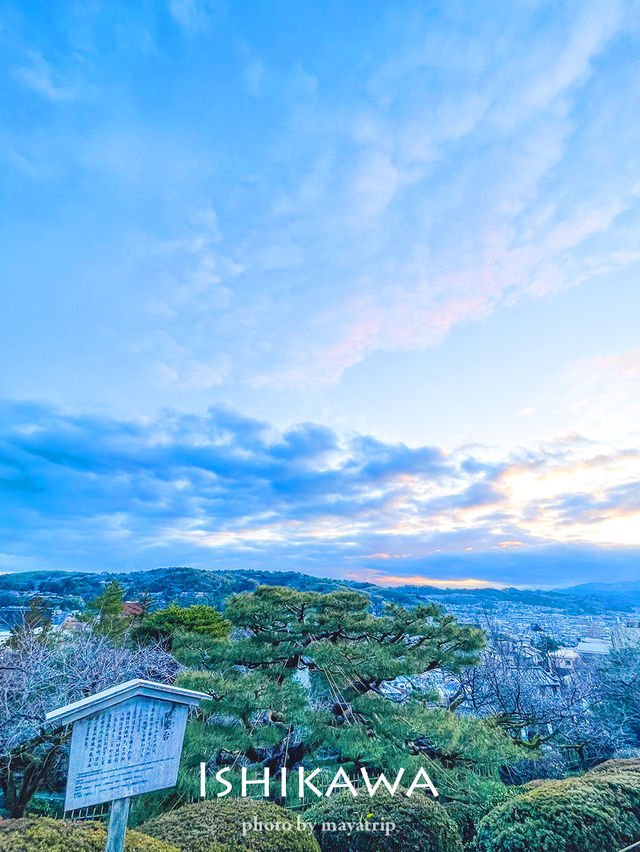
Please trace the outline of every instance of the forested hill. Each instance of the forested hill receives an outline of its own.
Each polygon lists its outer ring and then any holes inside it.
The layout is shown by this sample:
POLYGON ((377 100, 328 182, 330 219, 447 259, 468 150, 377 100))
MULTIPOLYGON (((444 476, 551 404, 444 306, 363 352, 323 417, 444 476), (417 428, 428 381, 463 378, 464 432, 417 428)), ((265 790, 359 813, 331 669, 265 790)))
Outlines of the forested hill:
POLYGON ((147 593, 154 595, 158 604, 164 605, 174 600, 184 603, 198 601, 221 607, 225 598, 231 593, 254 590, 258 585, 281 585, 296 589, 326 592, 341 588, 348 588, 363 591, 378 605, 391 600, 410 606, 430 599, 451 604, 490 605, 501 602, 546 607, 567 612, 595 613, 607 609, 627 610, 640 603, 640 592, 628 593, 624 599, 618 594, 607 595, 606 589, 593 590, 577 588, 573 590, 534 591, 511 588, 462 590, 412 586, 388 588, 366 583, 311 576, 295 572, 249 571, 215 571, 199 570, 188 567, 167 567, 153 570, 127 573, 95 573, 51 571, 15 573, 0 575, 0 606, 20 602, 36 594, 52 596, 69 605, 88 601, 99 595, 107 581, 116 580, 126 589, 126 599, 134 600, 147 593))

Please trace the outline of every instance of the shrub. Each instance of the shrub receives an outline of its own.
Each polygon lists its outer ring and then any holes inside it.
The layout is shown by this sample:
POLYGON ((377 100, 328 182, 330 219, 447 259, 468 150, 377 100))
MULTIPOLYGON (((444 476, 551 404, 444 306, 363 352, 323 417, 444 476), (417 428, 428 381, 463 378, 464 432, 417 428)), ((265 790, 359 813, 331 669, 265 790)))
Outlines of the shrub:
POLYGON ((476 835, 478 825, 482 818, 496 806, 515 796, 514 788, 508 787, 498 783, 485 783, 482 789, 476 792, 475 796, 470 796, 468 801, 450 800, 439 799, 439 801, 446 810, 448 814, 455 823, 461 836, 462 842, 466 849, 476 835), (481 793, 480 797, 477 793, 481 793))
POLYGON ((378 793, 373 797, 359 795, 355 798, 348 790, 322 800, 305 812, 304 819, 314 823, 314 830, 324 852, 407 852, 462 852, 462 842, 456 826, 444 808, 422 793, 415 793, 409 798, 400 788, 393 798, 388 792, 378 793), (323 823, 335 824, 338 829, 341 823, 366 824, 366 819, 372 827, 376 823, 394 823, 394 831, 379 830, 354 830, 350 833, 344 830, 322 831, 323 823))
POLYGON ((485 808, 476 804, 460 802, 446 802, 444 806, 448 815, 456 825, 462 841, 465 845, 471 842, 476 833, 476 827, 480 821, 491 808, 485 808))
POLYGON ((319 847, 311 832, 296 830, 297 816, 269 801, 240 798, 221 800, 210 800, 182 807, 141 824, 140 830, 154 837, 170 842, 185 852, 215 852, 221 847, 244 850, 250 849, 254 852, 319 852, 319 847), (243 823, 254 825, 254 821, 265 826, 272 826, 271 830, 249 830, 243 837, 243 823), (276 830, 275 823, 291 825, 289 830, 276 830))
MULTIPOLYGON (((46 818, 28 818, 0 821, 0 852, 104 852, 106 829, 102 823, 92 822, 77 822, 58 820, 46 818)), ((137 832, 127 831, 125 848, 125 852, 178 852, 176 847, 137 832)))
POLYGON ((640 780, 635 772, 613 772, 611 765, 608 771, 593 772, 581 777, 546 783, 529 789, 509 802, 495 808, 480 821, 474 849, 478 852, 529 852, 533 849, 549 852, 600 852, 620 849, 640 839, 640 780))
POLYGON ((49 817, 60 820, 64 818, 64 799, 51 798, 41 795, 35 794, 26 806, 24 816, 31 817, 49 817))
POLYGON ((609 773, 613 772, 617 773, 621 772, 628 773, 628 772, 640 774, 640 758, 636 757, 630 758, 610 759, 592 768, 589 772, 586 777, 605 772, 609 773))

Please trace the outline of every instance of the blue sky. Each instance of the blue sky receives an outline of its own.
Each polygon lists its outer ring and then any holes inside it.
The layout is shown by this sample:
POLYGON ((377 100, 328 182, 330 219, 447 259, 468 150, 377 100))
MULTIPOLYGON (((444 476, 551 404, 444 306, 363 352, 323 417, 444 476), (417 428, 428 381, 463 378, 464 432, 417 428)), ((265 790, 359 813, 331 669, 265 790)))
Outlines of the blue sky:
POLYGON ((621 2, 408 3, 316 2, 161 0, 138 3, 54 2, 0 5, 2 53, 1 123, 0 500, 0 571, 38 568, 131 569, 170 565, 285 568, 389 582, 478 581, 536 586, 635 577, 640 553, 640 338, 640 118, 640 20, 637 4, 621 2))

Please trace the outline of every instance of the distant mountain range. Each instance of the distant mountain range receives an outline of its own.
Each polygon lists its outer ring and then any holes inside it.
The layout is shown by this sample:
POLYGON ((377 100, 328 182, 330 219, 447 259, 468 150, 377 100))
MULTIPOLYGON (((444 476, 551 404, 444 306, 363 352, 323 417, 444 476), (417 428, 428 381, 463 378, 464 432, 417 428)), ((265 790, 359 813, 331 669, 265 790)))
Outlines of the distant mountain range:
POLYGON ((543 607, 566 612, 592 614, 611 609, 627 613, 640 605, 640 581, 617 583, 588 583, 569 588, 549 590, 495 589, 443 589, 410 585, 393 588, 383 587, 370 583, 324 578, 292 572, 250 571, 212 571, 181 567, 170 567, 132 573, 41 571, 0 575, 0 608, 15 605, 23 605, 35 594, 52 597, 58 607, 72 609, 76 608, 99 595, 106 581, 117 580, 126 590, 126 598, 134 600, 147 593, 154 595, 157 604, 163 606, 175 599, 181 603, 204 602, 221 608, 226 597, 231 593, 254 590, 258 585, 282 585, 301 590, 324 592, 347 588, 363 592, 370 596, 375 607, 391 601, 410 606, 430 600, 445 604, 493 606, 505 602, 543 607))
POLYGON ((640 607, 640 580, 611 583, 592 582, 557 590, 560 594, 587 600, 599 600, 610 609, 616 609, 627 611, 640 607))
POLYGON ((578 585, 557 590, 563 593, 576 594, 599 594, 614 595, 640 592, 640 579, 633 581, 626 581, 613 583, 593 582, 578 585))

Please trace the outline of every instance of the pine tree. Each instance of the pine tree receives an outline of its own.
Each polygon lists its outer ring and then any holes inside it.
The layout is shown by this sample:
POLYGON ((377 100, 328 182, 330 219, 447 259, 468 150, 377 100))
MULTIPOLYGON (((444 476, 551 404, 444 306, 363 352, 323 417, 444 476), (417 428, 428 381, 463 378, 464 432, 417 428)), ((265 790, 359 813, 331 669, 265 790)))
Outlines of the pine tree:
POLYGON ((461 623, 432 603, 411 609, 392 604, 377 618, 369 612, 369 598, 349 590, 327 593, 301 592, 281 587, 260 587, 254 592, 230 596, 223 614, 235 628, 229 641, 215 643, 200 661, 200 671, 180 675, 179 684, 211 693, 213 699, 203 705, 203 722, 190 725, 185 746, 185 767, 195 768, 202 759, 220 765, 269 767, 275 775, 281 767, 311 766, 333 761, 356 773, 364 767, 375 772, 404 768, 408 774, 427 764, 441 773, 443 781, 459 790, 478 771, 497 780, 501 763, 517 752, 506 736, 489 723, 463 719, 433 704, 434 696, 416 690, 400 701, 391 699, 388 682, 438 670, 452 672, 476 663, 485 640, 483 632, 461 623))
POLYGON ((83 618, 91 623, 93 631, 98 634, 106 636, 113 640, 122 639, 131 623, 131 618, 125 617, 123 604, 125 589, 114 579, 106 585, 101 595, 88 603, 83 618))
POLYGON ((140 624, 131 631, 131 638, 143 642, 160 641, 167 650, 173 650, 176 657, 187 664, 197 665, 199 658, 207 649, 212 641, 224 639, 229 635, 230 625, 214 607, 201 604, 185 607, 171 604, 165 609, 157 610, 145 616, 140 624))

